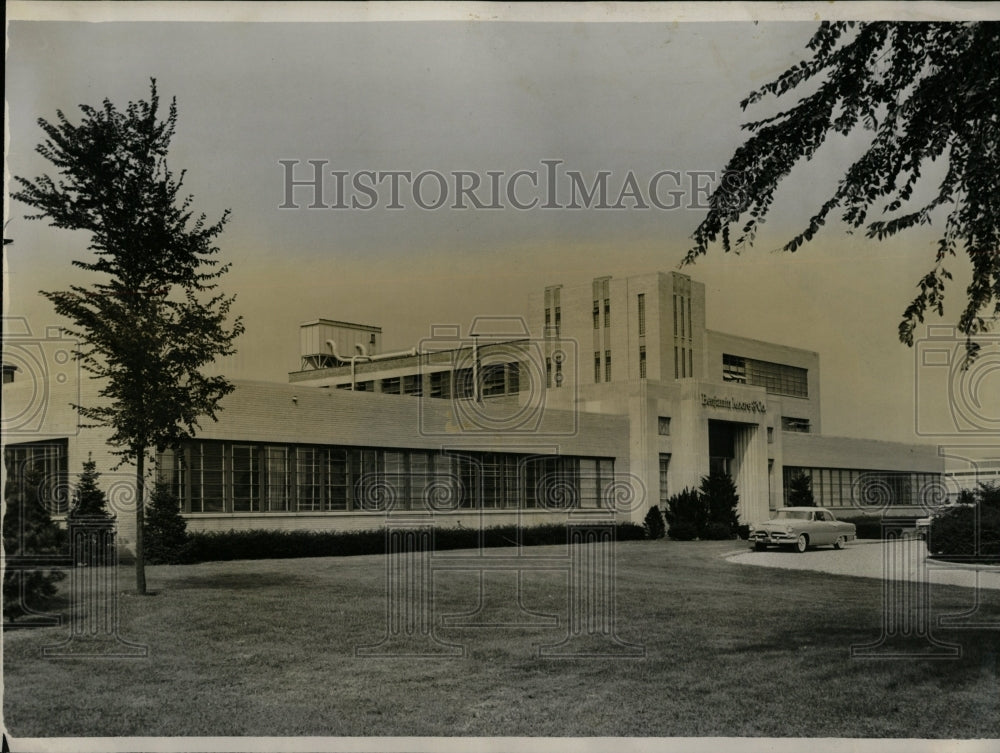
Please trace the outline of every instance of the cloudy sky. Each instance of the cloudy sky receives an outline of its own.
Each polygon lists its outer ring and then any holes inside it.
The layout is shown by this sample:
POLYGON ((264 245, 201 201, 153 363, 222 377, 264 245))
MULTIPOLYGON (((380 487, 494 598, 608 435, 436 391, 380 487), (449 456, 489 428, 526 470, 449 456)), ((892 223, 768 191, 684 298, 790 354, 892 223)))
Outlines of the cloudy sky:
MULTIPOLYGON (((223 366, 231 378, 283 380, 298 367, 297 325, 318 316, 380 325, 386 349, 410 347, 438 323, 466 325, 477 315, 526 313, 528 294, 552 283, 575 284, 597 277, 676 268, 703 213, 691 171, 719 171, 742 139, 740 99, 802 58, 815 21, 674 21, 661 12, 659 19, 627 24, 623 15, 599 22, 368 21, 358 22, 136 22, 8 21, 7 38, 8 174, 34 177, 52 170, 33 150, 42 135, 35 121, 109 98, 119 105, 148 96, 150 78, 156 78, 162 97, 177 97, 180 121, 169 160, 210 218, 231 207, 233 217, 219 243, 232 271, 225 282, 248 326, 239 353, 223 366), (607 170, 612 204, 630 173, 645 194, 652 175, 672 171, 659 185, 664 209, 627 200, 623 209, 515 209, 503 194, 500 209, 454 208, 454 182, 441 209, 423 209, 404 181, 398 209, 390 209, 388 182, 379 183, 376 207, 309 209, 309 189, 296 189, 297 209, 285 208, 285 169, 279 160, 297 160, 296 178, 309 177, 308 159, 347 174, 348 183, 362 171, 434 172, 451 181, 458 170, 481 177, 480 198, 489 205, 488 172, 501 174, 501 188, 519 170, 546 177, 543 160, 559 160, 559 206, 569 204, 567 171, 577 171, 588 184, 607 170)), ((823 433, 911 441, 921 385, 914 351, 898 344, 896 325, 933 255, 935 236, 916 234, 876 245, 833 225, 795 256, 774 252, 824 198, 864 140, 834 141, 785 184, 756 247, 737 258, 717 251, 684 271, 707 284, 709 328, 816 350, 822 359, 823 433)), ((86 237, 24 220, 25 206, 7 203, 5 315, 26 317, 36 332, 59 322, 38 289, 59 289, 76 279, 68 262, 86 254, 86 237)), ((945 322, 956 320, 969 272, 958 259, 945 322)), ((521 177, 514 196, 521 204, 546 194, 521 177)), ((431 175, 418 198, 433 204, 439 185, 431 175)), ((338 200, 332 178, 324 183, 324 203, 338 200)), ((750 118, 774 112, 766 102, 750 118)))

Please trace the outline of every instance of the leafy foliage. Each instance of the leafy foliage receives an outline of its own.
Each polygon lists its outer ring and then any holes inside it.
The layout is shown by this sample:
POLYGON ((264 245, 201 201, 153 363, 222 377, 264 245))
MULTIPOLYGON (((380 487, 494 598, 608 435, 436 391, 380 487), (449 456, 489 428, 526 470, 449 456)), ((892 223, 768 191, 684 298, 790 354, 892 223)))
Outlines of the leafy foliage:
MULTIPOLYGON (((190 532, 184 552, 184 562, 227 560, 347 556, 385 553, 386 534, 384 530, 346 531, 303 531, 249 530, 220 532, 190 532)), ((560 545, 567 543, 567 529, 563 524, 550 524, 522 528, 511 526, 489 527, 481 530, 450 528, 435 529, 432 548, 436 551, 483 547, 487 548, 512 546, 519 541, 524 546, 560 545)), ((643 527, 628 523, 616 524, 616 541, 640 540, 645 537, 643 527)))
POLYGON ((722 539, 731 538, 736 533, 739 523, 736 509, 739 501, 739 497, 734 481, 727 473, 713 473, 708 476, 702 478, 699 490, 699 494, 706 509, 706 529, 703 538, 722 539))
POLYGON ((983 562, 1000 563, 1000 486, 981 484, 975 492, 975 503, 950 506, 942 512, 933 516, 928 536, 928 549, 932 555, 944 557, 955 557, 983 562))
POLYGON ((644 519, 643 528, 648 539, 660 539, 665 537, 666 533, 666 529, 663 516, 658 506, 654 505, 648 511, 644 519))
POLYGON ((98 482, 101 474, 96 470, 96 464, 89 455, 88 460, 83 463, 83 468, 74 491, 73 504, 67 516, 67 522, 71 525, 77 519, 102 519, 110 522, 112 518, 107 509, 106 496, 103 490, 99 487, 98 482))
POLYGON ((801 471, 792 476, 789 486, 788 498, 789 506, 815 506, 815 501, 811 486, 811 478, 801 471))
POLYGON ((726 176, 710 197, 710 211, 693 235, 695 244, 684 259, 690 264, 718 240, 726 253, 750 246, 770 210, 777 187, 799 162, 811 159, 829 136, 863 130, 872 133, 868 150, 848 168, 833 195, 811 216, 806 227, 782 247, 792 253, 812 239, 835 211, 850 228, 863 228, 867 237, 879 240, 911 228, 930 224, 936 212, 947 213, 930 270, 918 283, 919 293, 905 310, 898 330, 901 341, 912 346, 916 326, 929 311, 943 314, 945 283, 953 277, 944 264, 962 249, 972 263, 973 279, 967 290, 968 301, 957 327, 967 336, 967 356, 974 359, 979 349, 974 337, 988 328, 983 314, 1000 315, 1000 193, 996 187, 1000 158, 1000 23, 823 22, 807 46, 813 55, 750 94, 741 104, 743 110, 769 96, 778 97, 809 86, 813 88, 782 113, 743 125, 752 134, 726 165, 726 176), (947 170, 932 197, 923 203, 915 200, 923 171, 939 158, 947 161, 947 170), (734 241, 730 230, 743 222, 734 241), (877 210, 884 218, 869 219, 877 210))
POLYGON ((234 298, 216 292, 217 281, 229 268, 217 262, 215 240, 228 220, 228 211, 214 224, 192 214, 192 197, 182 195, 184 172, 177 176, 167 166, 166 158, 177 120, 176 101, 162 120, 155 80, 148 101, 130 102, 123 112, 106 99, 100 108, 81 105, 82 121, 73 125, 60 110, 55 123, 38 120, 47 138, 36 148, 59 172, 60 177, 14 178, 22 186, 12 197, 38 210, 29 219, 47 219, 52 226, 89 233, 91 258, 72 261, 75 267, 98 276, 99 281, 55 292, 43 292, 58 313, 74 325, 66 330, 82 342, 76 354, 83 368, 102 383, 98 404, 76 406, 86 425, 110 428, 109 443, 122 461, 136 463, 137 509, 136 571, 138 592, 144 593, 143 555, 144 465, 148 453, 174 446, 195 432, 203 415, 215 420, 219 401, 234 388, 223 376, 206 376, 201 370, 216 358, 234 353, 233 341, 244 331, 241 319, 226 325, 234 298))
POLYGON ((707 512, 702 498, 695 489, 686 488, 679 493, 671 496, 668 500, 664 514, 667 524, 669 537, 675 540, 688 541, 700 537, 704 531, 707 520, 707 512))
POLYGON ((3 581, 3 605, 5 619, 12 621, 44 606, 45 601, 56 593, 56 583, 65 578, 65 572, 38 567, 30 567, 32 556, 62 554, 65 546, 65 535, 53 521, 43 498, 43 475, 35 469, 27 469, 19 482, 9 476, 5 488, 5 508, 3 518, 3 541, 6 564, 3 581), (24 565, 26 569, 18 569, 12 565, 24 565))
POLYGON ((167 484, 157 484, 151 494, 147 512, 144 519, 146 555, 147 561, 151 564, 177 564, 188 560, 186 548, 188 538, 185 520, 181 513, 179 500, 167 484))

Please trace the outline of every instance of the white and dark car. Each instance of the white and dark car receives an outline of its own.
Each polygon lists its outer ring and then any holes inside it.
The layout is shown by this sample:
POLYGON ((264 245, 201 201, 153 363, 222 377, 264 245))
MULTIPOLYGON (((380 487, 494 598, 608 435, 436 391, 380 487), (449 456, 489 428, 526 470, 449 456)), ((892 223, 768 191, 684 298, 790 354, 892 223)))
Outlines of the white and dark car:
POLYGON ((787 507, 778 510, 773 518, 764 523, 756 524, 750 527, 749 540, 755 550, 763 550, 770 546, 790 546, 800 553, 812 546, 831 545, 838 549, 843 549, 847 543, 856 539, 856 528, 854 524, 837 520, 829 510, 816 507, 787 507))

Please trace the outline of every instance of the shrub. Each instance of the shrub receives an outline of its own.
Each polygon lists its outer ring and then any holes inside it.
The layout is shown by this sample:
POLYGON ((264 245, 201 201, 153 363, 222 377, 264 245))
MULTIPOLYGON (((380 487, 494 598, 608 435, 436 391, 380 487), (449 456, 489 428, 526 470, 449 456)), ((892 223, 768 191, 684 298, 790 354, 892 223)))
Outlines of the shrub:
MULTIPOLYGON (((183 560, 187 562, 222 561, 236 560, 369 555, 385 553, 386 534, 383 529, 337 532, 260 530, 216 532, 190 532, 183 550, 183 560)), ((481 540, 483 547, 500 547, 516 545, 519 539, 524 546, 567 544, 567 528, 560 524, 549 524, 520 529, 516 526, 500 526, 483 529, 449 528, 434 529, 433 547, 437 551, 479 547, 481 540)), ((644 527, 632 523, 616 524, 616 541, 645 539, 644 527)))
POLYGON ((669 537, 676 540, 691 540, 698 537, 703 531, 707 521, 707 513, 703 500, 695 490, 687 488, 668 499, 664 514, 668 528, 669 537))
POLYGON ((663 516, 657 505, 650 507, 645 517, 643 526, 646 538, 651 539, 660 539, 665 537, 666 529, 663 516))
POLYGON ((707 524, 705 529, 704 534, 701 538, 708 540, 723 540, 732 539, 735 531, 729 524, 716 521, 712 521, 707 524))
POLYGON ((27 469, 20 482, 11 481, 9 476, 5 489, 5 509, 3 517, 3 540, 6 565, 3 581, 3 602, 5 618, 12 621, 23 615, 42 608, 56 592, 56 583, 65 578, 65 572, 40 568, 19 570, 10 567, 16 562, 28 566, 33 555, 51 556, 65 553, 65 536, 52 519, 42 496, 41 485, 45 480, 39 470, 27 469))
POLYGON ((732 538, 739 524, 736 508, 740 499, 735 484, 727 473, 714 473, 702 478, 699 493, 705 512, 706 525, 700 533, 700 537, 718 540, 732 538), (712 529, 711 535, 708 528, 712 529))
POLYGON ((150 564, 178 564, 189 561, 191 556, 187 548, 188 540, 186 529, 186 522, 180 512, 180 502, 168 485, 157 483, 151 495, 144 521, 144 550, 146 562, 150 564))
POLYGON ((737 527, 737 533, 738 537, 742 540, 748 540, 749 534, 750 526, 746 524, 742 524, 737 527))
MULTIPOLYGON (((108 562, 107 558, 110 553, 106 547, 114 547, 113 530, 115 519, 107 510, 105 494, 98 484, 99 474, 96 469, 96 464, 89 455, 88 460, 83 463, 83 468, 74 491, 72 506, 67 516, 67 524, 71 537, 76 526, 85 526, 84 530, 88 532, 93 556, 99 561, 108 562)), ((81 553, 75 553, 78 560, 75 564, 81 564, 81 553)))
POLYGON ((801 471, 799 471, 790 479, 788 495, 788 506, 815 506, 815 501, 811 486, 811 478, 801 471))
POLYGON ((980 501, 979 505, 967 506, 956 506, 933 518, 928 535, 928 549, 931 555, 949 557, 964 557, 991 562, 1000 561, 1000 507, 986 506, 980 501), (978 548, 976 540, 977 512, 978 516, 979 537, 978 548))

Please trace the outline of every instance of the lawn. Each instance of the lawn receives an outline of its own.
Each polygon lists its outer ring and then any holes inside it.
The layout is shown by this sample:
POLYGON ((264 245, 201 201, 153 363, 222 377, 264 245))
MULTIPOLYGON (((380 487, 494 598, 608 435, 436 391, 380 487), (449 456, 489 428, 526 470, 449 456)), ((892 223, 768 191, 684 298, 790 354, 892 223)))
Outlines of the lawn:
MULTIPOLYGON (((436 627, 440 641, 465 646, 464 656, 417 658, 358 657, 356 646, 377 643, 385 633, 386 560, 381 556, 224 562, 147 569, 152 597, 120 597, 121 635, 150 647, 147 659, 42 659, 40 649, 67 636, 66 627, 8 631, 4 637, 5 726, 13 736, 231 735, 434 736, 740 736, 1000 738, 1000 630, 934 628, 937 638, 962 645, 959 659, 851 659, 850 646, 877 640, 882 628, 882 586, 878 580, 736 565, 722 557, 736 542, 620 542, 616 548, 617 630, 621 640, 644 647, 644 657, 554 658, 539 656, 537 645, 558 643, 566 634, 567 578, 561 571, 528 572, 523 576, 521 604, 529 611, 558 615, 558 625, 436 627)), ((434 601, 438 615, 475 609, 480 581, 472 571, 436 573, 434 601)), ((491 573, 486 578, 487 599, 477 623, 508 623, 515 613, 514 575, 491 573)), ((931 595, 935 613, 959 612, 973 606, 972 590, 935 586, 931 595)), ((1000 591, 982 592, 978 619, 1000 622, 1000 591)), ((565 555, 566 547, 536 547, 529 554, 565 555)), ((130 569, 121 568, 120 589, 130 587, 130 569)))

